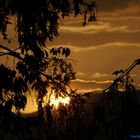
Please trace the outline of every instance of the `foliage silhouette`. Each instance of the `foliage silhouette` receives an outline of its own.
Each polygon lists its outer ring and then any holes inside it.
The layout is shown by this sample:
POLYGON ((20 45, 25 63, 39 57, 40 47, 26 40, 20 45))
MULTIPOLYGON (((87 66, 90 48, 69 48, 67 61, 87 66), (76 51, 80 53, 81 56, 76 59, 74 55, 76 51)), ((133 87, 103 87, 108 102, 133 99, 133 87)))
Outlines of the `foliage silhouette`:
POLYGON ((53 1, 49 0, 29 0, 31 1, 24 0, 20 1, 16 0, 0 0, 0 32, 4 39, 8 39, 8 35, 7 28, 8 24, 12 24, 9 19, 13 16, 16 17, 16 31, 18 35, 17 40, 19 44, 19 48, 14 50, 1 45, 0 46, 2 52, 0 52, 0 56, 10 55, 16 58, 16 68, 12 70, 3 65, 0 66, 1 72, 1 86, 0 90, 1 94, 1 104, 3 105, 9 100, 13 100, 12 105, 14 105, 18 111, 26 106, 26 96, 25 94, 28 89, 28 84, 32 85, 32 89, 35 89, 38 93, 38 101, 40 108, 43 101, 43 98, 46 93, 49 86, 52 85, 51 88, 60 93, 61 90, 64 94, 68 94, 66 86, 69 86, 70 81, 75 78, 73 70, 70 61, 65 59, 70 55, 70 50, 67 48, 52 48, 49 52, 46 48, 46 41, 53 41, 54 37, 58 37, 59 20, 71 15, 77 16, 82 15, 84 24, 88 22, 92 22, 96 20, 95 14, 95 1, 89 1, 87 2, 83 0, 71 0, 73 1, 65 0, 60 1, 56 0, 53 1))
MULTIPOLYGON (((36 91, 37 95, 37 99, 39 115, 37 120, 33 120, 39 126, 41 126, 36 129, 40 132, 38 139, 40 138, 44 139, 44 136, 40 136, 47 130, 47 139, 53 139, 54 132, 58 125, 61 129, 60 124, 53 124, 54 123, 51 112, 52 110, 48 105, 43 108, 43 97, 47 94, 49 89, 55 92, 57 96, 63 96, 67 95, 79 100, 78 102, 75 101, 70 109, 66 110, 62 107, 61 107, 58 118, 61 118, 60 122, 62 122, 62 117, 64 114, 66 123, 65 122, 65 127, 70 130, 75 125, 75 130, 72 134, 70 138, 72 138, 72 135, 81 129, 77 128, 78 126, 80 118, 79 103, 77 103, 81 101, 79 97, 75 94, 75 90, 72 90, 70 86, 70 81, 75 79, 75 73, 72 66, 72 61, 68 57, 70 54, 70 49, 61 47, 57 48, 53 48, 50 50, 46 47, 48 41, 53 41, 53 39, 59 35, 59 20, 74 15, 75 17, 79 16, 83 16, 83 21, 82 25, 85 26, 88 22, 92 22, 96 21, 96 13, 95 9, 96 3, 92 0, 88 1, 82 0, 22 0, 0 0, 0 36, 9 41, 7 29, 9 24, 13 24, 12 16, 16 21, 16 27, 17 41, 19 46, 14 46, 11 48, 9 48, 0 44, 0 57, 7 56, 14 57, 15 63, 13 67, 8 66, 5 64, 0 64, 0 126, 2 126, 0 129, 0 139, 5 140, 10 134, 12 137, 12 139, 37 139, 31 134, 34 130, 28 129, 35 126, 30 125, 28 119, 25 119, 20 116, 20 110, 25 108, 27 101, 27 97, 26 93, 31 89, 36 91), (15 112, 11 112, 13 107, 15 107, 17 113, 15 116, 15 112), (47 118, 47 122, 44 117, 45 113, 47 118), (66 118, 68 113, 71 118, 66 118)), ((55 131, 57 132, 61 130, 55 131)))

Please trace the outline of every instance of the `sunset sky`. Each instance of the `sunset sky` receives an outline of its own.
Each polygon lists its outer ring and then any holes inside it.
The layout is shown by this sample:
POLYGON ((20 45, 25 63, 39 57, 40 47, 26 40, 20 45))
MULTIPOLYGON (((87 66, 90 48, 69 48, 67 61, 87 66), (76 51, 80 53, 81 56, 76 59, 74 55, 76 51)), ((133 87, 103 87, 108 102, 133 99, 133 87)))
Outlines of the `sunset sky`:
MULTIPOLYGON (((95 90, 103 89, 107 87, 115 77, 116 76, 112 76, 112 72, 116 70, 125 69, 132 64, 134 60, 140 58, 140 0, 115 0, 117 1, 109 0, 97 0, 97 22, 93 24, 93 23, 88 25, 84 27, 81 26, 82 22, 82 18, 74 18, 72 17, 62 21, 62 24, 60 28, 60 33, 59 37, 54 40, 53 42, 49 43, 49 47, 58 47, 62 46, 71 48, 71 58, 77 61, 73 63, 74 68, 77 73, 77 79, 72 84, 74 88, 78 88, 80 90, 90 91, 95 90)), ((132 73, 135 83, 140 82, 140 66, 137 66, 132 73)))
MULTIPOLYGON (((140 58, 140 0, 96 0, 97 8, 97 19, 96 23, 89 24, 83 28, 82 23, 82 18, 80 17, 75 18, 71 17, 61 21, 61 25, 59 29, 59 37, 52 42, 48 42, 47 47, 69 47, 71 50, 71 57, 74 61, 72 62, 74 69, 76 72, 76 80, 72 82, 73 89, 78 89, 79 92, 101 90, 107 88, 115 77, 111 74, 116 70, 125 69, 132 64, 134 60, 140 58)), ((11 45, 6 42, 2 41, 2 37, 0 39, 1 44, 7 45, 11 48, 17 46, 16 36, 13 32, 14 27, 10 25, 9 31, 9 36, 11 40, 11 45)), ((137 66, 132 72, 132 76, 137 86, 140 87, 140 66, 137 66)), ((5 62, 1 58, 1 62, 5 62)))
MULTIPOLYGON (((72 87, 80 92, 82 90, 87 91, 91 91, 103 89, 107 87, 112 81, 116 77, 111 74, 116 70, 125 69, 132 64, 134 60, 140 58, 140 0, 115 0, 117 1, 109 0, 96 0, 97 10, 97 20, 95 23, 91 23, 84 27, 82 25, 82 18, 80 17, 75 18, 72 16, 64 20, 60 20, 61 25, 59 29, 59 37, 55 38, 53 42, 47 42, 47 47, 69 47, 71 50, 71 58, 74 60, 73 65, 74 69, 76 72, 76 80, 72 82, 72 87)), ((16 27, 10 24, 8 30, 10 41, 11 39, 11 44, 4 42, 0 37, 0 42, 5 45, 11 47, 9 48, 14 48, 18 45, 16 41, 17 37, 13 31, 16 27)), ((134 82, 139 86, 140 78, 140 66, 137 66, 133 72, 134 82)))

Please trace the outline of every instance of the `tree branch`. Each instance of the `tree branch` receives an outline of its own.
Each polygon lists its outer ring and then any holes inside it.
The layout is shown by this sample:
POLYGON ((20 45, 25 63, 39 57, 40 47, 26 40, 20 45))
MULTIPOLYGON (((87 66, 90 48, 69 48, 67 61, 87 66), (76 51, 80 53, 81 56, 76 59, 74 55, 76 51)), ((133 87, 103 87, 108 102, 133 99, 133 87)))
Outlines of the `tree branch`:
POLYGON ((14 51, 13 51, 6 47, 2 45, 0 45, 0 49, 1 48, 9 52, 1 54, 0 55, 0 56, 7 55, 8 55, 18 58, 16 59, 24 60, 20 55, 20 54, 14 51))

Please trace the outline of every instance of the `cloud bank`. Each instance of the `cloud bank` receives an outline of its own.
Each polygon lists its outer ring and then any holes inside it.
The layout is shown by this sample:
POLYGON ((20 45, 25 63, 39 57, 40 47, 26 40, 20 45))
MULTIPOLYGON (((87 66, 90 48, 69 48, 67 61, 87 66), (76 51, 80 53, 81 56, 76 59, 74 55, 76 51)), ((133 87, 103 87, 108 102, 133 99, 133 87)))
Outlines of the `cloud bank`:
POLYGON ((116 17, 121 16, 138 16, 140 13, 140 1, 138 0, 115 0, 117 1, 109 0, 106 1, 102 0, 97 0, 97 8, 98 12, 105 16, 105 15, 116 16, 116 17))

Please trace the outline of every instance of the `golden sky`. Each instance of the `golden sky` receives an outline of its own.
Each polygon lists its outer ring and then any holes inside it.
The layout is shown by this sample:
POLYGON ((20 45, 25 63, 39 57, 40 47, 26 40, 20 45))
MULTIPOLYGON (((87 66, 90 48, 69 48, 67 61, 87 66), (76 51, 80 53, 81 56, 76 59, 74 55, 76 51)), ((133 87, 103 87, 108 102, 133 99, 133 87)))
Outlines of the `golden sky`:
MULTIPOLYGON (((61 47, 59 46, 68 47, 71 49, 71 58, 76 61, 72 64, 77 74, 76 75, 77 79, 71 83, 74 89, 78 89, 80 91, 91 91, 105 89, 112 81, 115 77, 111 75, 115 70, 126 69, 132 62, 140 57, 140 0, 97 0, 97 22, 88 25, 82 28, 82 21, 81 17, 74 18, 72 17, 68 18, 63 21, 59 21, 61 22, 60 30, 59 28, 60 33, 59 37, 52 42, 48 42, 48 47, 61 47)), ((10 28, 8 28, 10 34, 9 38, 11 39, 11 44, 6 43, 8 42, 3 42, 1 38, 0 39, 1 44, 9 45, 10 48, 15 48, 16 45, 17 47, 16 36, 13 31, 15 27, 10 25, 10 28)), ((140 66, 138 66, 133 70, 132 75, 135 83, 140 87, 140 66)), ((28 99, 28 105, 33 104, 34 101, 28 99)), ((36 103, 34 103, 34 109, 33 111, 37 109, 36 103)), ((1 62, 5 62, 1 58, 1 62)))
MULTIPOLYGON (((63 21, 59 21, 61 22, 60 30, 59 28, 60 33, 59 37, 52 42, 48 42, 48 47, 61 47, 59 46, 68 47, 71 49, 71 58, 76 61, 73 63, 74 69, 77 73, 76 75, 77 79, 72 83, 73 88, 76 88, 80 90, 84 90, 89 91, 103 89, 107 87, 115 77, 111 75, 113 71, 127 68, 134 60, 140 58, 140 0, 96 0, 97 4, 97 22, 88 25, 82 28, 82 18, 80 17, 75 18, 73 17, 67 18, 63 21)), ((10 28, 8 28, 10 34, 11 44, 9 44, 10 48, 17 46, 16 37, 15 33, 13 31, 15 27, 10 25, 10 28)), ((133 72, 133 76, 135 83, 139 84, 140 78, 140 66, 137 66, 133 72)), ((1 42, 7 45, 7 42, 1 42)))
MULTIPOLYGON (((55 47, 60 46, 67 47, 71 48, 71 57, 76 61, 73 65, 75 70, 77 73, 77 79, 72 84, 74 88, 78 88, 80 90, 84 90, 89 91, 103 89, 107 87, 115 77, 111 75, 115 70, 126 69, 136 59, 140 58, 140 0, 119 0, 115 1, 111 0, 97 0, 97 22, 93 24, 90 24, 84 27, 81 26, 82 18, 74 18, 72 17, 62 21, 62 24, 60 28, 60 33, 59 37, 54 40, 54 42, 49 43, 49 47, 55 47)), ((132 75, 136 84, 140 83, 140 66, 137 66, 133 72, 132 70, 132 75)))

